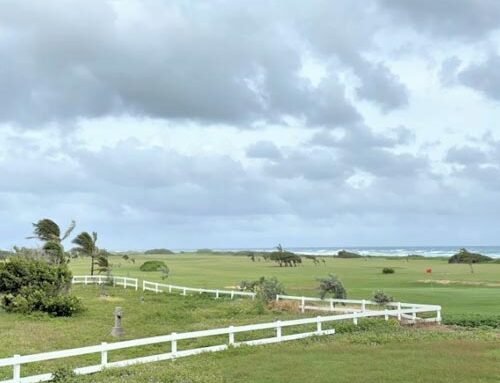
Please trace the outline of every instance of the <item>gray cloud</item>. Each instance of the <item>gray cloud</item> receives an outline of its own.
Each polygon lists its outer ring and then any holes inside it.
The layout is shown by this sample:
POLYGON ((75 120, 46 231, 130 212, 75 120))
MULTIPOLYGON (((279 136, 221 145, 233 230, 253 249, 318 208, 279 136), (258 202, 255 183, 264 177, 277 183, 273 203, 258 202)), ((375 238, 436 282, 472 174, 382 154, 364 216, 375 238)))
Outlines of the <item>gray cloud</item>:
MULTIPOLYGON (((311 124, 335 125, 348 123, 360 119, 355 109, 345 97, 343 86, 332 73, 316 88, 299 75, 304 54, 308 51, 327 60, 337 59, 343 67, 352 69, 362 82, 358 90, 359 97, 374 101, 386 111, 407 104, 406 89, 382 62, 373 64, 361 58, 361 50, 369 49, 371 43, 364 33, 372 34, 377 26, 367 22, 364 30, 358 30, 355 25, 344 24, 342 34, 331 19, 342 20, 352 8, 340 3, 334 7, 320 0, 315 6, 307 7, 296 1, 285 8, 263 5, 248 7, 232 2, 191 4, 189 8, 146 1, 127 4, 119 2, 83 1, 77 5, 58 0, 47 6, 26 1, 8 1, 0 3, 0 18, 4 32, 0 45, 0 53, 3 57, 0 89, 0 119, 32 127, 48 121, 65 121, 81 117, 93 118, 110 115, 130 114, 171 119, 184 119, 215 123, 247 124, 257 120, 279 121, 285 116, 306 117, 311 124), (324 34, 320 40, 314 28, 321 24, 324 34)), ((359 17, 369 21, 370 12, 360 10, 359 17)))
POLYGON ((498 21, 500 17, 500 3, 495 0, 482 0, 478 1, 470 0, 442 0, 438 1, 430 0, 411 0, 407 1, 391 0, 379 0, 380 4, 387 9, 395 13, 393 21, 403 24, 410 23, 419 31, 426 31, 444 38, 457 38, 469 40, 480 38, 492 31, 500 28, 498 21))
POLYGON ((458 73, 458 79, 461 84, 472 88, 495 100, 500 100, 500 74, 498 70, 500 63, 500 57, 496 54, 490 54, 486 60, 481 63, 468 66, 458 73))
POLYGON ((276 146, 273 142, 267 141, 259 141, 247 147, 246 155, 251 158, 271 159, 279 159, 282 157, 281 152, 276 146))

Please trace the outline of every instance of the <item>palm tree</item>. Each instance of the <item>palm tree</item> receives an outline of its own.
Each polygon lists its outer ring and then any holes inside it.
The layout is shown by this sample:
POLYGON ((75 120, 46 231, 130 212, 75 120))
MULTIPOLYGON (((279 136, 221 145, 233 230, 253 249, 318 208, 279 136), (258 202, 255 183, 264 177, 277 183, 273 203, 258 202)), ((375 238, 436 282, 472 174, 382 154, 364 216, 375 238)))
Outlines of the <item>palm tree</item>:
POLYGON ((77 237, 73 239, 72 243, 78 245, 73 250, 79 254, 82 255, 91 257, 91 275, 94 275, 94 266, 96 265, 99 267, 101 267, 102 260, 98 259, 102 256, 99 249, 96 244, 97 240, 97 233, 93 231, 92 235, 87 232, 81 232, 77 237))
POLYGON ((27 238, 30 239, 38 239, 44 242, 52 241, 61 242, 68 238, 71 233, 76 225, 75 220, 72 221, 62 237, 61 236, 61 231, 58 225, 53 221, 49 219, 45 218, 38 221, 37 223, 33 223, 34 229, 34 236, 27 238))
POLYGON ((75 221, 71 221, 70 225, 61 237, 61 231, 58 225, 52 220, 46 218, 40 220, 36 223, 33 223, 34 229, 34 236, 27 238, 30 239, 38 239, 44 243, 43 247, 44 253, 48 255, 52 261, 57 264, 63 264, 65 261, 65 252, 62 243, 72 232, 76 225, 75 221))

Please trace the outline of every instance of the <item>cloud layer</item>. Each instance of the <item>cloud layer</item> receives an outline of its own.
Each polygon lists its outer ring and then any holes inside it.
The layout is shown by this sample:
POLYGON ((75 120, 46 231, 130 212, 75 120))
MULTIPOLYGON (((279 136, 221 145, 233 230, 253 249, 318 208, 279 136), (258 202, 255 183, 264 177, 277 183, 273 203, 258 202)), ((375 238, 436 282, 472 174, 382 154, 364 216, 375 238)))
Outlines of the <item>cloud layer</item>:
POLYGON ((494 225, 497 212, 491 205, 499 195, 500 139, 492 123, 499 116, 498 33, 500 8, 495 1, 408 2, 373 0, 355 9, 349 1, 249 3, 237 1, 181 2, 131 1, 54 1, 38 4, 31 1, 7 0, 0 3, 0 241, 0 248, 23 242, 32 221, 47 216, 64 222, 76 219, 81 229, 98 230, 105 246, 118 249, 163 246, 177 248, 271 246, 280 241, 291 246, 495 243, 494 225))

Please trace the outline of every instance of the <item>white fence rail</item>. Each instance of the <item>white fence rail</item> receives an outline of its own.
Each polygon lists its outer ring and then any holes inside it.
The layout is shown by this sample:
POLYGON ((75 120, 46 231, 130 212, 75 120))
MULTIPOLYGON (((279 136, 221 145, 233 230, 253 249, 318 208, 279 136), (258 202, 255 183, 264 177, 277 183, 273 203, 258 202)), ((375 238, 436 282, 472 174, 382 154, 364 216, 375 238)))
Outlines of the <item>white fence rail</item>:
POLYGON ((329 316, 322 316, 292 320, 256 324, 182 333, 172 333, 168 335, 110 343, 102 343, 98 345, 22 356, 18 355, 8 358, 0 359, 0 367, 12 367, 12 379, 0 381, 0 383, 34 383, 52 380, 52 373, 21 377, 21 367, 26 364, 77 356, 100 353, 101 357, 101 364, 77 368, 73 371, 77 374, 89 374, 113 367, 123 367, 132 365, 166 360, 193 355, 206 352, 212 352, 226 350, 229 346, 250 345, 259 345, 294 340, 315 336, 335 334, 335 329, 323 329, 322 324, 343 320, 352 320, 357 326, 359 318, 378 317, 384 317, 387 321, 391 315, 400 318, 404 316, 415 317, 417 313, 430 312, 440 312, 440 306, 421 305, 417 307, 402 308, 360 312, 329 316), (108 362, 108 353, 112 351, 162 343, 170 343, 170 352, 112 362, 108 362), (228 341, 222 344, 178 351, 177 342, 181 340, 196 339, 221 335, 228 335, 228 341), (273 329, 277 332, 274 337, 241 341, 237 342, 235 338, 235 334, 267 329, 273 329), (316 324, 315 331, 304 332, 287 335, 283 335, 283 328, 296 326, 316 324))
POLYGON ((162 292, 167 292, 171 293, 174 291, 180 291, 182 295, 187 295, 188 292, 212 294, 217 298, 224 296, 228 296, 232 299, 235 297, 250 297, 255 300, 256 293, 234 290, 207 289, 201 288, 193 288, 153 282, 143 281, 143 291, 152 291, 157 293, 162 292))
MULTIPOLYGON (((283 300, 293 300, 300 301, 300 308, 303 313, 307 310, 352 313, 377 312, 381 312, 380 305, 376 302, 368 300, 338 299, 329 298, 325 299, 311 297, 282 295, 276 295, 276 301, 283 300), (375 309, 369 310, 369 306, 375 306, 375 309), (305 305, 309 302, 315 304, 310 306, 305 305), (338 307, 339 303, 343 306, 338 307)), ((396 308, 392 310, 384 309, 399 320, 406 319, 414 321, 420 320, 423 321, 430 321, 441 322, 441 306, 396 302, 390 302, 384 306, 396 308), (419 312, 436 312, 436 318, 419 318, 416 314, 419 312), (424 311, 416 311, 421 308, 424 311), (407 310, 412 310, 408 314, 407 310)))
POLYGON ((93 276, 73 276, 72 280, 72 284, 82 284, 87 285, 92 284, 96 284, 100 285, 111 281, 113 284, 113 286, 123 286, 124 288, 131 287, 138 291, 139 284, 139 280, 135 278, 124 277, 116 276, 111 277, 100 275, 95 275, 93 276))

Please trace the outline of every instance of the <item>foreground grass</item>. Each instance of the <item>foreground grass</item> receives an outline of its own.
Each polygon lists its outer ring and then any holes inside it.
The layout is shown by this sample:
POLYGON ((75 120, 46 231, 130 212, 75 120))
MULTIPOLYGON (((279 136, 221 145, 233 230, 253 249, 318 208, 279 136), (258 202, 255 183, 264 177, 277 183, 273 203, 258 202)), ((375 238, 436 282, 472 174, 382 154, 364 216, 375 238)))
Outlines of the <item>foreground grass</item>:
MULTIPOLYGON (((275 276, 286 286, 288 293, 318 296, 317 278, 333 273, 340 277, 347 289, 349 298, 367 299, 371 297, 374 291, 381 289, 399 300, 408 302, 438 304, 443 306, 443 316, 469 314, 500 315, 498 296, 500 292, 500 264, 486 264, 474 265, 474 273, 471 273, 468 265, 460 264, 449 264, 445 261, 432 259, 416 260, 371 258, 357 259, 340 259, 326 258, 326 265, 314 266, 311 261, 305 259, 302 266, 294 268, 281 268, 270 262, 251 262, 248 257, 199 254, 182 254, 178 255, 148 256, 138 255, 134 264, 125 261, 118 257, 112 259, 115 274, 135 277, 161 282, 160 272, 141 272, 138 267, 147 260, 164 260, 172 271, 167 283, 198 287, 219 288, 238 285, 241 280, 257 279, 262 276, 275 276), (381 272, 383 267, 394 267, 395 274, 383 275, 381 272), (425 274, 426 268, 432 268, 432 274, 425 274)), ((76 259, 70 264, 74 274, 88 274, 88 259, 76 259)))
POLYGON ((443 333, 438 330, 416 330, 380 325, 356 334, 341 334, 333 336, 274 345, 233 349, 222 353, 201 355, 191 358, 121 369, 112 369, 95 375, 75 378, 70 383, 133 382, 146 381, 152 383, 195 383, 250 382, 254 383, 287 382, 294 383, 313 382, 317 383, 342 382, 454 382, 496 382, 500 373, 500 358, 499 345, 493 334, 452 332, 443 333))

